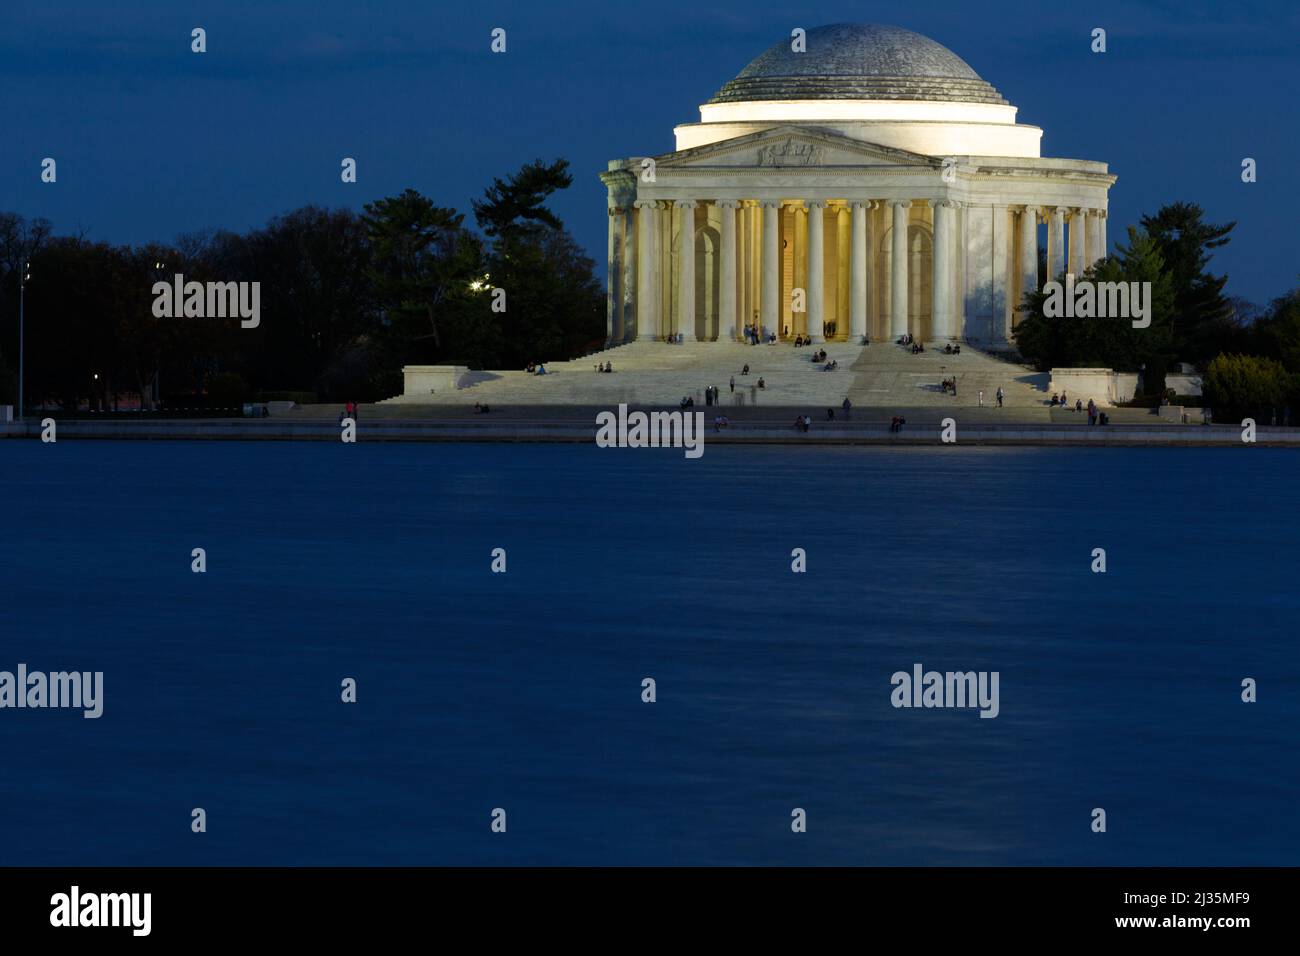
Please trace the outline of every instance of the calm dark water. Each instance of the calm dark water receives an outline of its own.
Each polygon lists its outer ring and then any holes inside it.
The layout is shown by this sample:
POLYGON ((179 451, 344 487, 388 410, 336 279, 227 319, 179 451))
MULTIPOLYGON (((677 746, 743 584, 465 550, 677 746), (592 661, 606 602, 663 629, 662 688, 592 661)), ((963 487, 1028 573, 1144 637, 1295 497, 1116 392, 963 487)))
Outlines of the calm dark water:
POLYGON ((1300 733, 1295 454, 1267 449, 719 449, 687 462, 679 452, 564 446, 0 442, 0 668, 104 670, 104 717, 85 721, 76 710, 0 710, 0 864, 1295 864, 1300 851, 1298 737, 1300 733), (890 675, 917 662, 941 670, 998 670, 1001 714, 892 708, 890 675), (1240 702, 1240 680, 1258 679, 1259 703, 1240 702), (508 573, 489 573, 492 548, 507 548, 508 573), (342 678, 358 679, 358 703, 339 702, 342 678), (791 808, 808 810, 808 833, 790 833, 791 808), (208 573, 190 573, 191 548, 207 549, 208 573), (207 809, 208 833, 190 833, 191 808, 207 809), (1091 808, 1107 809, 1108 833, 1090 833, 1091 808), (1092 548, 1107 549, 1108 573, 1089 572, 1092 548), (489 832, 492 808, 507 809, 508 833, 489 832), (808 550, 808 573, 790 573, 793 547, 808 550), (657 679, 658 703, 640 702, 642 677, 657 679))

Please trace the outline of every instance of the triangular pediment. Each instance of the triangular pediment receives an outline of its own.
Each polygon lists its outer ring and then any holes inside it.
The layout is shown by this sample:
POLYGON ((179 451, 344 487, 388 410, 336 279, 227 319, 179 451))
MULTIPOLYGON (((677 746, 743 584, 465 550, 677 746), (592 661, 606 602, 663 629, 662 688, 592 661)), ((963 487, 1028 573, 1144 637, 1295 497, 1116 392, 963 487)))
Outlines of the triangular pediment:
POLYGON ((738 137, 655 157, 656 166, 682 169, 739 167, 780 169, 784 168, 855 167, 871 166, 936 168, 942 166, 942 159, 851 138, 835 130, 811 126, 781 125, 738 137))

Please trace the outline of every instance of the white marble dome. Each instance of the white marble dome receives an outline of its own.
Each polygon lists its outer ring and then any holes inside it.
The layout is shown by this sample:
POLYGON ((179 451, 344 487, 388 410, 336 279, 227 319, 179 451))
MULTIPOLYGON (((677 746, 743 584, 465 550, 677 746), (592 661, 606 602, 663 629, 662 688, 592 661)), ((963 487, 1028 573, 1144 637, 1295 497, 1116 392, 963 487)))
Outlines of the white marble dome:
POLYGON ((901 27, 873 24, 835 24, 808 29, 803 52, 795 52, 789 39, 777 43, 755 59, 716 93, 709 103, 745 102, 763 100, 870 99, 993 103, 1002 105, 1006 103, 993 87, 982 79, 962 58, 934 40, 901 27))
POLYGON ((687 149, 738 137, 780 124, 819 125, 861 140, 934 156, 979 155, 1030 158, 1040 157, 1041 128, 1016 123, 1017 109, 958 55, 937 41, 901 27, 875 24, 834 24, 807 29, 804 52, 795 52, 790 36, 780 40, 753 60, 700 107, 700 122, 676 127, 676 149, 687 149))

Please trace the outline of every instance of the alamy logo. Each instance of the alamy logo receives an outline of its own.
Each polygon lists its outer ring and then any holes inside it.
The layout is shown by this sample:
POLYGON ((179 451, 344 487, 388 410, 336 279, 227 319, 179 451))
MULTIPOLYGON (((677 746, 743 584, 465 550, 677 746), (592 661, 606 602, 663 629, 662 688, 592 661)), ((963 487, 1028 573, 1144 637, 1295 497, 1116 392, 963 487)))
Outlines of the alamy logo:
POLYGON ((617 414, 611 411, 601 411, 595 419, 599 428, 596 437, 597 446, 603 448, 685 448, 685 458, 697 459, 703 455, 704 431, 704 413, 687 411, 659 412, 629 411, 626 403, 619 405, 617 414))
POLYGON ((0 671, 0 708, 79 708, 83 710, 83 718, 98 719, 103 713, 103 672, 28 672, 26 663, 18 663, 16 672, 0 671))
POLYGON ((56 893, 51 898, 50 925, 56 927, 130 927, 136 937, 148 936, 151 931, 151 893, 81 893, 78 885, 73 885, 68 893, 56 893))
POLYGON ((1111 317, 1132 319, 1132 328, 1144 329, 1150 327, 1152 291, 1151 282, 1096 282, 1087 280, 1076 283, 1072 274, 1067 274, 1064 286, 1060 282, 1050 281, 1044 285, 1043 315, 1047 318, 1104 318, 1111 317))
POLYGON ((940 672, 934 671, 923 672, 922 664, 916 662, 911 673, 903 671, 895 672, 890 679, 895 688, 891 693, 891 703, 896 708, 980 708, 980 718, 996 718, 1000 712, 999 693, 999 671, 940 672))
POLYGON ((183 275, 177 273, 172 282, 158 281, 151 287, 154 295, 153 315, 158 318, 216 318, 239 317, 243 328, 256 328, 260 323, 260 282, 211 282, 185 281, 183 275))

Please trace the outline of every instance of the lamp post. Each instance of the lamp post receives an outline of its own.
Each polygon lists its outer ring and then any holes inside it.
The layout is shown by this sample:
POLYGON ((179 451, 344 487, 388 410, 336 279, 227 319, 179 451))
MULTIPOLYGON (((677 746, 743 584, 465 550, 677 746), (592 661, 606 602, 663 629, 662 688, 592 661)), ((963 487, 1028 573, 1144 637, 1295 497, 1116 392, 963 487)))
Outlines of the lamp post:
POLYGON ((24 312, 25 286, 30 277, 30 262, 25 260, 20 277, 20 337, 19 360, 18 401, 18 421, 22 422, 24 415, 24 333, 25 329, 24 312))

